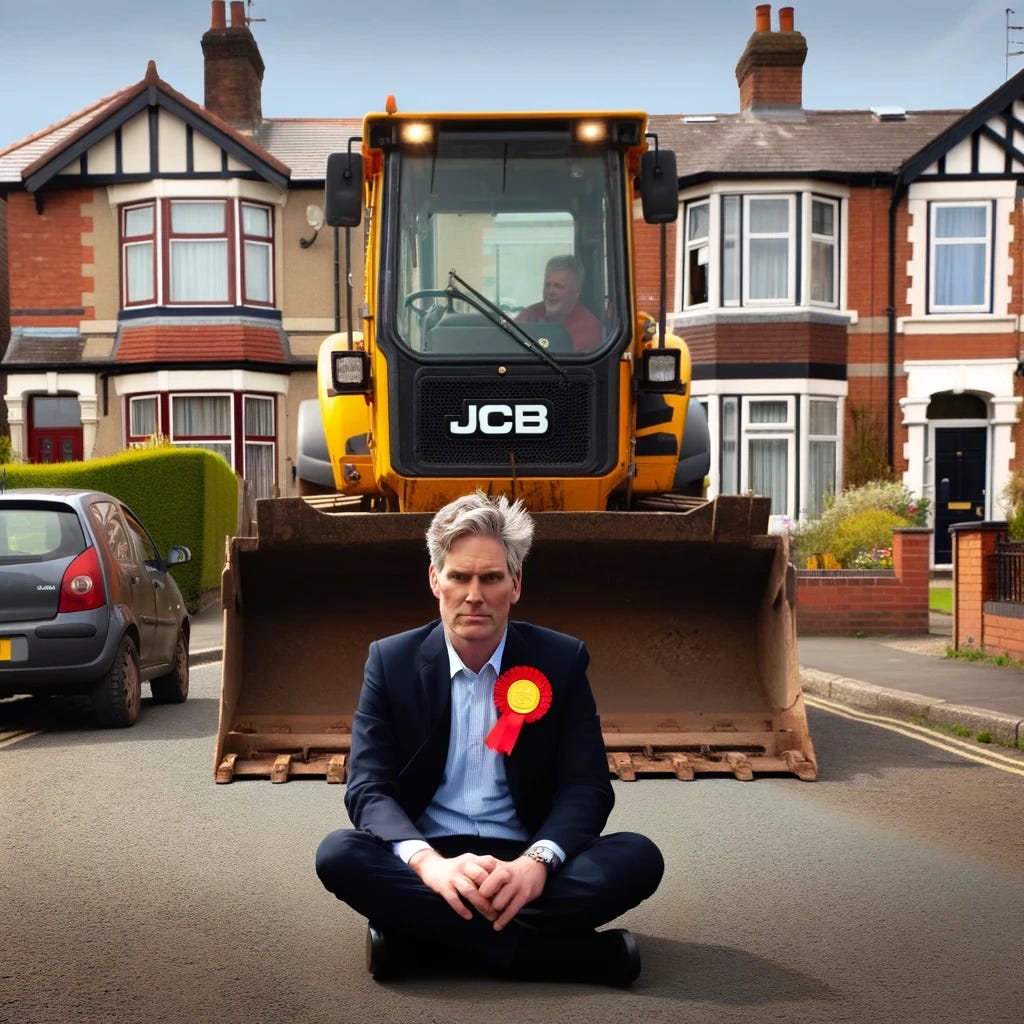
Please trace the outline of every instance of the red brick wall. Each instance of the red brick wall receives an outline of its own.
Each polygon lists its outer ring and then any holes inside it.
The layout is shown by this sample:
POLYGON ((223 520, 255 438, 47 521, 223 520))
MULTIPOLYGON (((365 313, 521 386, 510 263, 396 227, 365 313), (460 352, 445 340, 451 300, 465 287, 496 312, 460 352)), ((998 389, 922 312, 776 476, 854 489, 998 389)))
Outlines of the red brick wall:
POLYGON ((81 244, 82 234, 93 231, 92 219, 82 215, 82 204, 92 200, 91 190, 69 190, 45 194, 42 214, 36 211, 33 197, 23 193, 11 194, 8 203, 8 239, 10 251, 17 254, 10 267, 10 293, 11 321, 13 326, 77 326, 80 320, 94 318, 94 308, 82 308, 83 292, 93 292, 94 278, 84 274, 84 266, 94 264, 93 247, 81 244))
POLYGON ((798 591, 796 614, 798 635, 844 635, 852 633, 883 634, 927 634, 929 630, 929 555, 932 530, 907 527, 893 532, 893 554, 894 568, 892 572, 801 570, 797 571, 798 591))
POLYGON ((717 322, 690 327, 686 331, 686 339, 695 363, 706 365, 734 363, 805 363, 828 364, 846 367, 847 333, 845 326, 818 322, 808 316, 801 320, 790 319, 780 322, 760 323, 753 331, 749 323, 717 322))
POLYGON ((985 600, 989 596, 988 579, 991 569, 992 556, 1002 532, 1000 528, 987 523, 979 528, 956 528, 952 531, 954 568, 953 573, 953 647, 982 647, 984 635, 983 609, 985 600))
POLYGON ((984 649, 986 653, 996 656, 1007 655, 1018 660, 1024 661, 1024 617, 998 614, 990 612, 984 612, 984 649))
MULTIPOLYGON (((648 224, 641 220, 635 220, 633 227, 635 282, 638 311, 646 312, 657 319, 660 308, 661 282, 660 271, 660 226, 648 224)), ((668 224, 666 228, 666 307, 670 312, 674 307, 675 257, 676 245, 675 240, 676 224, 668 224)))
POLYGON ((994 579, 996 568, 994 555, 998 542, 1006 536, 1006 523, 982 523, 975 527, 956 527, 952 530, 954 562, 954 618, 953 639, 955 648, 973 648, 995 656, 1006 655, 1024 661, 1024 606, 990 601, 995 592, 994 579))

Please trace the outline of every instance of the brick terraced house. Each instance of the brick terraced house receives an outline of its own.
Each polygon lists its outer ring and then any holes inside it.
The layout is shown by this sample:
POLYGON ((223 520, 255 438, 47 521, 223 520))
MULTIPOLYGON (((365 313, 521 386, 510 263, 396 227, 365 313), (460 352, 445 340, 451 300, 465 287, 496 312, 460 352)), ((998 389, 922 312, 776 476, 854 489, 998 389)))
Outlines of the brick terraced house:
MULTIPOLYGON (((871 451, 934 505, 933 566, 949 565, 951 523, 1003 517, 999 496, 1012 470, 1024 467, 1022 328, 1024 304, 1021 198, 1024 193, 1024 74, 1018 75, 970 110, 810 110, 803 107, 802 72, 808 45, 785 6, 773 30, 769 5, 761 5, 736 69, 740 112, 652 115, 650 129, 677 154, 681 219, 667 229, 670 260, 669 326, 688 341, 694 361, 694 394, 706 405, 712 437, 711 494, 755 490, 771 496, 773 513, 795 519, 811 517, 849 477, 856 451, 871 451)), ((0 152, 0 195, 6 199, 10 333, 1 365, 14 449, 34 461, 99 456, 159 433, 179 444, 202 444, 222 453, 258 496, 293 492, 297 405, 315 394, 315 352, 324 335, 347 326, 342 290, 347 271, 337 232, 318 230, 326 159, 360 133, 360 119, 266 119, 261 114, 263 63, 239 2, 213 1, 212 25, 202 38, 206 92, 202 106, 175 92, 150 63, 143 80, 0 152)), ((659 234, 636 217, 640 307, 657 312, 659 234)), ((354 294, 361 294, 361 255, 352 252, 354 294)))

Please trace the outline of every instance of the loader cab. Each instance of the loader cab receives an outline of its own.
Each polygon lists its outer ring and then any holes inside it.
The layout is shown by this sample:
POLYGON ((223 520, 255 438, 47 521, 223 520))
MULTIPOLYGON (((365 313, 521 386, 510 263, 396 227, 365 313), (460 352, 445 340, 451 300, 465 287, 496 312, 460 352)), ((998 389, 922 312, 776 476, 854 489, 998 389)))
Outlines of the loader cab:
POLYGON ((406 121, 384 120, 370 124, 370 147, 383 150, 382 255, 389 272, 378 277, 379 345, 428 364, 469 358, 535 361, 530 342, 561 364, 585 364, 620 353, 629 341, 632 321, 627 226, 628 213, 626 157, 627 146, 642 143, 641 119, 547 119, 406 121))

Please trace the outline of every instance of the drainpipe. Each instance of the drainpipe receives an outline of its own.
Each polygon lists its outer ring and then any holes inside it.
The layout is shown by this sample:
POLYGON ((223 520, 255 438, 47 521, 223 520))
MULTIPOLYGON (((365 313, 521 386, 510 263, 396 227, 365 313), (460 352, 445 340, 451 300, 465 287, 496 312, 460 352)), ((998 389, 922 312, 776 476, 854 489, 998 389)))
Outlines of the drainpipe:
POLYGON ((896 229, 898 205, 903 191, 902 172, 898 172, 894 184, 889 206, 888 226, 888 304, 886 309, 887 323, 887 417, 886 424, 887 446, 887 459, 890 471, 894 471, 895 457, 895 394, 896 312, 895 308, 896 292, 895 274, 896 270, 896 229))

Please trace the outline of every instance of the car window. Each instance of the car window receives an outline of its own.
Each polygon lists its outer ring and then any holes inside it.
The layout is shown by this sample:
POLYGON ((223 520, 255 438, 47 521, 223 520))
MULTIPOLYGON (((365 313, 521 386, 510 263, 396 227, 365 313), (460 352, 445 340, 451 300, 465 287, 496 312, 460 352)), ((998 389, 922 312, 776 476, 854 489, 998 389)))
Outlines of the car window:
POLYGON ((117 504, 108 500, 100 500, 89 504, 89 515, 95 526, 106 538, 113 554, 119 563, 131 566, 137 564, 138 559, 131 536, 117 504))
POLYGON ((86 546, 81 525, 73 509, 12 504, 0 507, 0 557, 5 565, 63 559, 79 554, 86 546))
POLYGON ((125 518, 129 528, 133 535, 144 562, 149 568, 160 569, 164 568, 164 562, 154 542, 142 524, 126 511, 125 518))

